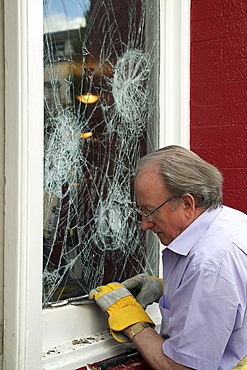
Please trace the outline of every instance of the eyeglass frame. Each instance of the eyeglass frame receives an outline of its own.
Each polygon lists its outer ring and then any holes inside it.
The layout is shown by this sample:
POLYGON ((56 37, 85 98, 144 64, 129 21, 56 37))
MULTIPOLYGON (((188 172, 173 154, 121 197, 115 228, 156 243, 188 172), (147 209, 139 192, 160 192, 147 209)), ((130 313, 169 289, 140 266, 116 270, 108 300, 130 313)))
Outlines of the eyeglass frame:
POLYGON ((148 213, 143 212, 137 205, 134 209, 134 210, 142 216, 143 216, 149 220, 149 221, 154 222, 152 218, 148 217, 152 214, 157 210, 167 203, 173 198, 176 196, 174 195, 172 196, 161 204, 155 208, 155 209, 148 213))

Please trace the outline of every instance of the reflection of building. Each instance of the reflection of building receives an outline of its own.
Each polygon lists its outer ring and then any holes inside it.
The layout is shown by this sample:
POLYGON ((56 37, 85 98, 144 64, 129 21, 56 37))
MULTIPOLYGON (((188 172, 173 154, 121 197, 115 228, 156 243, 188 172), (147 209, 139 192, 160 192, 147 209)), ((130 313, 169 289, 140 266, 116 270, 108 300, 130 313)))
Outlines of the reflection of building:
MULTIPOLYGON (((54 32, 56 33, 45 34, 44 39, 44 94, 50 110, 53 111, 57 106, 55 108, 54 94, 56 94, 60 104, 64 107, 73 104, 73 91, 70 86, 76 81, 79 85, 82 78, 84 63, 78 49, 79 45, 79 41, 83 36, 85 29, 80 28, 73 30, 54 32)), ((78 86, 77 94, 81 93, 78 86)))

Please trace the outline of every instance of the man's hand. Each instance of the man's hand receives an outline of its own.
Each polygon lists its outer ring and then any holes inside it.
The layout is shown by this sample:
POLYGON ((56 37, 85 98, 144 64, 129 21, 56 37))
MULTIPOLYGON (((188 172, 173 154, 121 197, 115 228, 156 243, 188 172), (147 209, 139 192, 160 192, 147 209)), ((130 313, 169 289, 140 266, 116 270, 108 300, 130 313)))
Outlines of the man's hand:
POLYGON ((111 332, 113 336, 117 341, 122 342, 128 342, 129 338, 122 332, 122 330, 133 324, 140 322, 146 322, 154 326, 154 323, 141 306, 135 299, 129 291, 122 285, 118 283, 111 283, 92 290, 89 294, 89 299, 94 299, 101 309, 107 313, 109 317, 108 321, 111 332))
POLYGON ((124 287, 130 291, 135 297, 138 303, 145 309, 147 305, 151 304, 159 300, 163 294, 163 279, 152 277, 146 273, 142 273, 128 279, 121 283, 124 287))

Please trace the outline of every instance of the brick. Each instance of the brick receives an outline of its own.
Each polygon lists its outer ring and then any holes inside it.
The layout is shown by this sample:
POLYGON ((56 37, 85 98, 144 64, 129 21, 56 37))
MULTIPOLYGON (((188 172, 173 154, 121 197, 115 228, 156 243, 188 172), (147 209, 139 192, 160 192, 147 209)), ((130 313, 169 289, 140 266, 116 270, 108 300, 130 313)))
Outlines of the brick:
POLYGON ((205 160, 217 167, 221 171, 227 168, 247 168, 247 155, 246 157, 247 150, 247 146, 237 147, 224 147, 208 148, 204 147, 204 148, 197 147, 197 145, 195 142, 191 144, 191 149, 194 151, 205 160))
POLYGON ((239 190, 240 188, 245 189, 247 188, 247 168, 233 168, 231 169, 223 169, 222 171, 224 179, 224 191, 228 191, 239 190))
POLYGON ((222 39, 222 37, 226 37, 226 29, 224 21, 224 18, 218 18, 208 19, 209 18, 195 21, 192 22, 191 38, 192 38, 194 42, 199 41, 207 41, 217 39, 222 39))
POLYGON ((243 17, 246 16, 247 6, 246 0, 231 1, 227 0, 229 1, 223 1, 222 3, 222 7, 223 15, 230 15, 235 14, 243 17))
POLYGON ((245 213, 247 213, 247 200, 245 188, 237 191, 224 191, 223 194, 223 204, 228 206, 239 210, 245 213))
POLYGON ((243 30, 246 30, 247 26, 247 13, 245 12, 240 12, 242 13, 237 12, 223 18, 225 27, 225 34, 222 34, 222 37, 231 37, 242 36, 243 34, 243 30))
POLYGON ((220 126, 214 126, 206 127, 200 126, 202 127, 195 127, 191 129, 191 138, 192 142, 196 143, 196 145, 197 149, 202 148, 208 148, 212 149, 216 147, 220 148, 223 144, 223 128, 220 126))
POLYGON ((223 140, 224 146, 228 147, 241 146, 247 146, 247 127, 244 125, 239 125, 235 126, 227 126, 223 127, 223 140))
MULTIPOLYGON (((224 167, 225 168, 247 168, 247 145, 237 146, 233 146, 229 145, 223 149, 223 156, 226 160, 224 167)), ((223 163, 221 163, 222 169, 223 167, 223 163)))
POLYGON ((225 65, 224 61, 214 61, 202 63, 198 63, 197 57, 193 53, 191 56, 191 83, 214 83, 221 82, 223 78, 222 74, 224 73, 224 69, 225 65))
POLYGON ((205 19, 193 21, 190 23, 192 24, 191 37, 194 41, 204 41, 216 39, 222 39, 230 37, 235 37, 242 36, 244 30, 246 30, 247 22, 247 15, 244 13, 240 15, 238 14, 233 14, 228 16, 216 18, 209 19, 205 19))
POLYGON ((223 45, 223 57, 225 60, 230 59, 242 58, 247 57, 247 35, 245 34, 244 34, 240 37, 231 37, 222 41, 223 45))
POLYGON ((198 154, 199 156, 208 162, 215 166, 221 171, 222 171, 222 169, 226 167, 226 164, 228 159, 223 151, 221 147, 215 148, 198 148, 196 142, 192 143, 191 144, 191 150, 198 154))
POLYGON ((244 59, 225 60, 227 61, 222 62, 222 70, 226 73, 222 73, 222 82, 234 81, 247 80, 247 58, 242 58, 244 59))
POLYGON ((200 5, 199 7, 197 2, 192 1, 191 6, 191 15, 192 19, 196 20, 220 17, 223 15, 223 11, 222 0, 200 0, 200 5))
POLYGON ((213 40, 209 41, 195 42, 192 44, 192 48, 191 52, 192 56, 192 61, 195 59, 197 63, 203 63, 211 61, 215 61, 222 60, 223 56, 223 41, 221 40, 213 40))
POLYGON ((222 84, 218 83, 209 83, 207 84, 191 84, 191 102, 193 103, 195 98, 196 103, 201 105, 218 104, 222 101, 222 84))
POLYGON ((233 104, 228 104, 222 105, 221 117, 222 121, 225 125, 230 125, 234 124, 240 126, 246 124, 247 124, 247 110, 246 103, 231 103, 233 104))
POLYGON ((223 122, 223 112, 224 106, 223 108, 221 104, 213 105, 201 105, 196 102, 196 96, 194 99, 190 99, 193 100, 190 104, 191 123, 191 127, 204 125, 208 125, 208 126, 216 124, 220 122, 224 123, 223 122), (192 102, 195 101, 194 103, 192 102))
MULTIPOLYGON (((218 124, 227 125, 234 125, 239 126, 247 124, 247 110, 246 103, 242 103, 236 104, 235 103, 229 104, 221 104, 203 105, 199 104, 195 101, 196 97, 195 97, 190 101, 191 126, 204 125, 211 125, 218 124)), ((194 94, 194 90, 192 93, 194 94)))
POLYGON ((230 82, 222 84, 222 91, 223 103, 227 104, 232 103, 239 103, 246 102, 247 100, 247 80, 244 81, 230 82))

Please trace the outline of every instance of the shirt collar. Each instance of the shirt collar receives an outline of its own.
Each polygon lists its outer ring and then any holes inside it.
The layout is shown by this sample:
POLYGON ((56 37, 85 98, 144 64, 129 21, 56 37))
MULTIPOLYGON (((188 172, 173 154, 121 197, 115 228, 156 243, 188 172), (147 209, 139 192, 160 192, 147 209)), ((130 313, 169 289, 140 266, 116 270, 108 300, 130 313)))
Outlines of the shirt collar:
POLYGON ((201 237, 206 231, 212 222, 218 215, 222 211, 223 207, 221 206, 216 209, 211 210, 207 210, 204 212, 193 222, 176 238, 167 246, 164 248, 170 250, 178 254, 186 256, 201 237))

